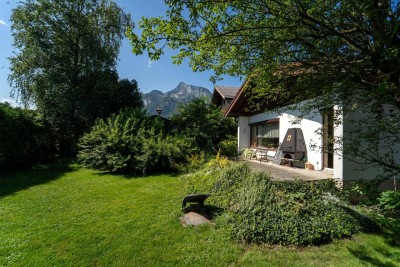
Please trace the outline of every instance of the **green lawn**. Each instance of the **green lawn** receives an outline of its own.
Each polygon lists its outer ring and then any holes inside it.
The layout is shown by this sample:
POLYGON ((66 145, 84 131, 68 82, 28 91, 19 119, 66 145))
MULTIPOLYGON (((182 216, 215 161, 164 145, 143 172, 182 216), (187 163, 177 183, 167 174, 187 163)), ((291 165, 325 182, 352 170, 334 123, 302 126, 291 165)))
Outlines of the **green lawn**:
POLYGON ((400 250, 399 233, 389 232, 373 235, 361 234, 356 236, 351 240, 345 240, 319 247, 291 248, 242 245, 228 239, 224 229, 214 225, 184 228, 179 223, 181 199, 184 194, 178 177, 167 175, 160 175, 143 178, 127 178, 122 176, 106 175, 73 165, 64 165, 60 164, 47 170, 2 174, 0 180, 0 266, 7 266, 325 266, 400 266, 400 250))

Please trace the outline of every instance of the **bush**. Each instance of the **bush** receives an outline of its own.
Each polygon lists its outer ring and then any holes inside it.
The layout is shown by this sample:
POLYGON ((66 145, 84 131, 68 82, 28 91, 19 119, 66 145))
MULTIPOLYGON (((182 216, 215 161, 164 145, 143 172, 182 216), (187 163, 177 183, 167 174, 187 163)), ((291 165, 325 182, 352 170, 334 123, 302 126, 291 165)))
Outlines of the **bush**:
POLYGON ((372 180, 361 180, 353 182, 351 186, 350 191, 351 196, 357 200, 356 202, 362 202, 369 205, 373 205, 377 203, 377 198, 379 197, 380 193, 379 186, 382 182, 384 180, 380 179, 374 179, 372 180))
POLYGON ((78 158, 82 163, 95 169, 118 173, 144 174, 148 172, 172 169, 180 163, 185 161, 188 154, 192 153, 190 140, 172 136, 165 136, 163 133, 163 123, 158 119, 154 119, 147 117, 143 111, 138 109, 127 109, 118 114, 113 114, 109 118, 97 120, 91 131, 83 136, 80 140, 79 145, 80 149, 78 158))
POLYGON ((275 182, 270 180, 261 173, 252 173, 243 185, 237 200, 237 206, 232 215, 232 222, 234 222, 234 236, 238 239, 249 242, 277 244, 289 245, 287 244, 303 245, 327 243, 338 238, 348 237, 357 232, 362 230, 364 226, 363 217, 359 215, 341 202, 335 195, 335 189, 331 192, 326 190, 326 185, 314 182, 290 181, 275 182))
POLYGON ((340 193, 332 181, 318 181, 312 182, 296 181, 275 181, 270 179, 266 173, 252 172, 247 164, 233 164, 232 166, 222 169, 206 170, 184 178, 189 193, 211 193, 212 195, 209 199, 209 203, 224 209, 228 216, 232 236, 237 239, 248 242, 290 245, 300 245, 319 244, 326 243, 338 238, 348 237, 359 231, 366 230, 373 224, 371 220, 358 213, 345 204, 340 198, 340 193))
POLYGON ((386 213, 390 213, 400 215, 400 193, 395 191, 386 191, 381 193, 380 197, 378 199, 378 205, 381 210, 386 213))
POLYGON ((180 163, 178 163, 174 164, 174 167, 179 171, 184 173, 188 173, 196 171, 204 167, 204 165, 206 162, 205 156, 204 152, 199 152, 201 153, 190 154, 185 157, 186 160, 180 163))
POLYGON ((237 141, 236 137, 231 137, 231 138, 221 141, 218 145, 219 150, 221 155, 229 157, 233 157, 237 155, 237 141))
POLYGON ((193 140, 196 147, 200 150, 206 152, 206 154, 212 154, 222 140, 224 140, 229 136, 235 134, 237 127, 235 121, 231 118, 227 118, 223 116, 223 113, 220 108, 216 106, 207 98, 196 98, 190 102, 182 104, 178 106, 177 113, 172 116, 171 120, 174 131, 193 140))
POLYGON ((37 115, 36 111, 12 107, 7 103, 0 103, 0 165, 1 169, 8 169, 26 167, 33 164, 46 162, 54 155, 55 151, 54 139, 50 133, 50 127, 37 115))

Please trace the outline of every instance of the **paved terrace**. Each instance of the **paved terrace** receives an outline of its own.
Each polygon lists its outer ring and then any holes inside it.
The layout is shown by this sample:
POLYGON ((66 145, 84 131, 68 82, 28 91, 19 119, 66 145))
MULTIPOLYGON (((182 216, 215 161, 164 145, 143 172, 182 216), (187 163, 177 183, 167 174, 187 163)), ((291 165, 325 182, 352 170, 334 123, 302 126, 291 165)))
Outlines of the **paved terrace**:
POLYGON ((282 166, 274 164, 270 161, 266 162, 261 162, 261 163, 257 160, 249 160, 245 160, 249 164, 251 169, 257 171, 261 171, 266 172, 270 174, 271 178, 276 179, 290 179, 313 180, 317 180, 333 178, 333 171, 318 171, 310 170, 299 168, 295 168, 287 166, 282 166))

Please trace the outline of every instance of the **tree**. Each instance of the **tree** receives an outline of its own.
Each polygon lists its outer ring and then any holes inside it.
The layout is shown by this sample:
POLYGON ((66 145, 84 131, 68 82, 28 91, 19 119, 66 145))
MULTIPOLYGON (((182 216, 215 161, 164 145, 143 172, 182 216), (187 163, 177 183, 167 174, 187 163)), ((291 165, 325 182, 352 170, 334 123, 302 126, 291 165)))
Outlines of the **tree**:
POLYGON ((142 96, 139 90, 138 85, 136 80, 120 79, 116 85, 118 87, 112 91, 112 95, 108 100, 109 105, 109 109, 108 109, 110 113, 116 113, 123 108, 132 107, 143 108, 142 96))
POLYGON ((206 98, 197 98, 188 103, 180 104, 178 107, 177 113, 172 116, 172 128, 179 134, 193 139, 197 147, 201 150, 210 153, 214 152, 213 149, 216 149, 218 144, 229 137, 230 135, 234 135, 236 131, 236 126, 234 121, 230 118, 224 118, 221 109, 217 107, 206 98))
POLYGON ((57 136, 61 152, 70 152, 74 147, 74 143, 81 134, 90 127, 96 117, 106 115, 110 113, 104 109, 105 104, 115 92, 112 91, 118 88, 118 77, 115 71, 115 67, 120 45, 130 18, 113 0, 71 0, 67 1, 41 0, 27 0, 14 9, 11 16, 14 45, 16 52, 14 56, 10 58, 12 73, 9 77, 10 84, 14 87, 14 95, 18 96, 25 105, 33 104, 51 124, 57 136))
POLYGON ((9 103, 0 103, 0 170, 25 167, 35 163, 44 162, 50 158, 55 152, 53 139, 48 130, 48 126, 38 115, 36 111, 32 110, 11 107, 9 103))
MULTIPOLYGON (((386 168, 388 175, 394 175, 400 172, 399 162, 393 159, 399 154, 397 134, 400 130, 400 114, 392 111, 389 117, 387 110, 400 109, 400 2, 387 0, 346 1, 334 0, 279 0, 275 1, 257 0, 232 0, 228 1, 194 0, 165 0, 168 5, 167 18, 144 18, 139 24, 141 35, 136 35, 131 28, 129 34, 135 53, 140 54, 146 51, 152 60, 159 59, 165 46, 179 51, 174 58, 176 63, 180 63, 187 57, 193 70, 200 71, 211 69, 215 71, 214 81, 222 74, 237 76, 250 76, 254 84, 253 97, 260 101, 272 101, 284 103, 295 103, 306 98, 315 100, 302 109, 305 113, 312 109, 321 109, 336 105, 343 106, 342 114, 357 111, 366 114, 362 119, 355 120, 354 126, 363 129, 354 129, 352 140, 364 139, 365 149, 354 145, 349 148, 356 156, 364 157, 363 162, 367 164, 371 163, 386 168), (365 154, 371 141, 378 147, 382 145, 394 148, 389 151, 379 148, 381 152, 365 159, 365 154), (383 125, 391 130, 384 133, 376 127, 383 125), (376 125, 372 124, 373 120, 379 120, 376 125), (365 123, 373 128, 363 127, 365 123)), ((342 144, 352 144, 343 140, 336 140, 342 144)))
POLYGON ((189 58, 193 70, 200 71, 207 69, 213 69, 216 75, 227 74, 238 76, 251 74, 256 69, 260 70, 258 76, 268 77, 275 76, 281 80, 283 76, 291 77, 294 72, 299 72, 299 68, 311 78, 317 79, 314 84, 320 89, 324 86, 332 87, 331 83, 319 84, 327 77, 334 77, 340 81, 346 80, 358 84, 366 90, 372 91, 378 86, 391 96, 389 100, 400 107, 399 73, 400 45, 399 27, 400 3, 396 1, 380 0, 357 1, 353 0, 344 1, 336 0, 280 0, 276 1, 254 0, 230 1, 166 0, 169 7, 167 14, 168 18, 143 18, 139 25, 143 30, 141 36, 134 34, 131 28, 129 34, 135 53, 139 54, 147 51, 152 59, 159 59, 165 46, 180 50, 175 57, 175 63, 181 63, 183 59, 189 58))

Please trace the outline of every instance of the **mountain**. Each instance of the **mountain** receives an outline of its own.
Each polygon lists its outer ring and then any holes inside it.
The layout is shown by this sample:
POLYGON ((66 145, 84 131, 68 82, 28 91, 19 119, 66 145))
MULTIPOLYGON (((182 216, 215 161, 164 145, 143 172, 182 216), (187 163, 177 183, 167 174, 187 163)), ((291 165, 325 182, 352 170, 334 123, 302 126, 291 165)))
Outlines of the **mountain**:
POLYGON ((170 117, 176 110, 178 103, 185 103, 189 102, 193 99, 201 97, 211 97, 211 92, 206 88, 187 84, 181 81, 176 88, 172 90, 165 93, 158 90, 154 90, 148 93, 142 94, 142 98, 144 103, 144 106, 148 113, 148 114, 152 115, 157 114, 156 110, 159 105, 163 110, 161 114, 164 117, 170 117))

